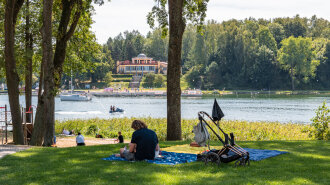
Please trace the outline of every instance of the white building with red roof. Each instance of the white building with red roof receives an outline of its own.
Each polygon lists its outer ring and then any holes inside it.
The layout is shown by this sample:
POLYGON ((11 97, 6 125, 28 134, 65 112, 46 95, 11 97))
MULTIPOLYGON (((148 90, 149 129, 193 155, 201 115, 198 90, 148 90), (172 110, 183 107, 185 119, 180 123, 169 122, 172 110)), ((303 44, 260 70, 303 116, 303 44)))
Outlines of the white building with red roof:
POLYGON ((140 54, 136 57, 132 58, 131 62, 130 60, 122 61, 118 61, 116 62, 117 70, 117 74, 131 74, 142 75, 148 73, 163 74, 167 74, 167 62, 159 61, 154 61, 153 58, 148 57, 144 54, 140 54))

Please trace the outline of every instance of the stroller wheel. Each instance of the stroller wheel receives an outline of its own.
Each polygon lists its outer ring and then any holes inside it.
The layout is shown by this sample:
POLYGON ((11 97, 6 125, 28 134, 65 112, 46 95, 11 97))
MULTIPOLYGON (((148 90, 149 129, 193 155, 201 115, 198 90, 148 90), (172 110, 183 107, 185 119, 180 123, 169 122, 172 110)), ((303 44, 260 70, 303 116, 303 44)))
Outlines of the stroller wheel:
POLYGON ((236 160, 235 165, 233 166, 237 167, 239 164, 240 160, 236 160))
POLYGON ((220 165, 220 158, 218 154, 211 152, 207 154, 206 155, 204 161, 206 166, 208 162, 212 162, 218 164, 216 165, 220 165))
POLYGON ((242 166, 246 166, 246 162, 248 162, 248 166, 250 162, 248 161, 250 160, 246 160, 246 159, 242 157, 242 158, 236 160, 235 165, 235 167, 242 166))

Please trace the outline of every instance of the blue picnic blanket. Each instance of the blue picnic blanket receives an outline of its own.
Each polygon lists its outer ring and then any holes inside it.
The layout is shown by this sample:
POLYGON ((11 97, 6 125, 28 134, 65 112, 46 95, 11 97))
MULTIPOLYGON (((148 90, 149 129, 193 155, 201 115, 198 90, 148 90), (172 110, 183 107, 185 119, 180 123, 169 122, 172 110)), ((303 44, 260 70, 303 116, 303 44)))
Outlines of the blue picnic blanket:
POLYGON ((258 161, 268 158, 276 156, 282 154, 289 153, 287 152, 275 150, 266 150, 256 149, 244 148, 248 153, 249 151, 250 160, 254 161, 258 161))
MULTIPOLYGON (((169 152, 165 151, 161 151, 161 155, 164 156, 160 158, 156 158, 153 160, 146 160, 147 162, 157 164, 173 165, 178 164, 184 163, 193 162, 197 160, 197 155, 195 154, 181 153, 169 152)), ((114 156, 116 155, 112 155, 106 158, 102 158, 103 160, 118 161, 127 161, 126 159, 119 157, 114 156)))
MULTIPOLYGON (((187 163, 197 161, 197 156, 196 154, 182 153, 169 152, 165 151, 161 151, 162 158, 156 158, 153 160, 146 160, 147 162, 157 164, 174 165, 183 163, 187 163)), ((284 152, 275 150, 265 150, 255 149, 243 148, 248 151, 250 155, 250 160, 257 161, 276 156, 288 152, 284 152)), ((126 159, 119 157, 114 156, 116 155, 112 155, 106 158, 102 158, 103 160, 116 161, 127 161, 126 159)))

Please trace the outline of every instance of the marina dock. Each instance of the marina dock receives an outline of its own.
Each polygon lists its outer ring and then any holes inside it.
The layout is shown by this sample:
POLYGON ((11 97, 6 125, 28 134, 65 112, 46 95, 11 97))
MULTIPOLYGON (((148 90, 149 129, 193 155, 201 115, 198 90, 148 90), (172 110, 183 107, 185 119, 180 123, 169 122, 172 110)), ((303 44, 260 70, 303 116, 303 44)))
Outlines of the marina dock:
MULTIPOLYGON (((99 97, 137 97, 141 96, 160 97, 166 97, 166 92, 160 91, 156 91, 154 92, 96 92, 90 93, 94 96, 99 97)), ((181 97, 202 97, 202 96, 201 92, 200 94, 195 93, 197 94, 190 93, 182 93, 181 97)))

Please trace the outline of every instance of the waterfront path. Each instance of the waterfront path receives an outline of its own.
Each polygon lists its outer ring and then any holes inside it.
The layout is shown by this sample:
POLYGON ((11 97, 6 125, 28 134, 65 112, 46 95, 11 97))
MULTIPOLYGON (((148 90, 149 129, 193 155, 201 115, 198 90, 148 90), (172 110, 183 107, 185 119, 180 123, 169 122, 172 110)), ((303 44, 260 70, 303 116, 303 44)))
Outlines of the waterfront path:
POLYGON ((25 150, 29 148, 30 148, 30 146, 18 145, 0 145, 0 159, 5 156, 9 154, 11 154, 21 151, 25 150))

